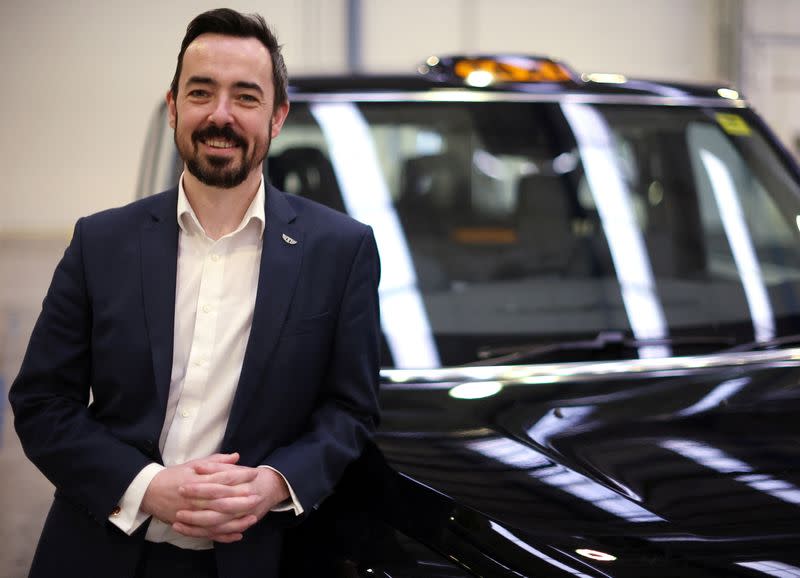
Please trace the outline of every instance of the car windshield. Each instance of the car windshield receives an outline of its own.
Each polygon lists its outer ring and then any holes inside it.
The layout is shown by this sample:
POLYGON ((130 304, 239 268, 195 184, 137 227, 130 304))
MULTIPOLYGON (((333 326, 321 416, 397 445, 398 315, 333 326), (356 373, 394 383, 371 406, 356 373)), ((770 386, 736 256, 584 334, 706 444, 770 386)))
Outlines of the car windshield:
MULTIPOLYGON (((422 368, 471 364, 594 360, 698 354, 730 348, 777 347, 796 342, 800 308, 800 203, 798 177, 750 110, 729 106, 677 105, 662 98, 640 99, 644 104, 591 103, 592 98, 522 97, 511 103, 476 94, 431 97, 431 93, 382 95, 367 103, 332 93, 307 99, 294 97, 291 112, 279 138, 273 141, 265 168, 268 179, 280 189, 317 200, 373 226, 382 258, 381 302, 384 366, 422 368)), ((157 183, 174 183, 183 168, 164 126, 162 108, 151 129, 140 176, 139 196, 158 191, 157 183)))
POLYGON ((519 102, 296 102, 281 136, 273 142, 267 171, 278 188, 317 199, 373 226, 382 258, 381 302, 387 367, 434 367, 474 362, 482 352, 590 339, 607 332, 630 336, 633 346, 600 353, 566 347, 535 361, 679 355, 721 349, 723 344, 768 339, 790 332, 800 312, 800 257, 798 185, 746 110, 610 104, 519 102))

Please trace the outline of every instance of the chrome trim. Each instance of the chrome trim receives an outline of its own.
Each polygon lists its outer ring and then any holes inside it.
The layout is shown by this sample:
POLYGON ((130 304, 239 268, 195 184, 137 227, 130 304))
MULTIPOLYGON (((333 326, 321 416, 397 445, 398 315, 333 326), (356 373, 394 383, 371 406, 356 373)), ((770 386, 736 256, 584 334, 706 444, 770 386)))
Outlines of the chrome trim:
POLYGON ((429 369, 385 369, 380 372, 382 389, 393 390, 411 388, 416 389, 421 384, 426 384, 425 389, 449 389, 460 383, 482 381, 500 381, 507 385, 528 385, 577 381, 592 381, 611 378, 666 377, 717 369, 750 366, 800 367, 800 347, 773 351, 723 353, 699 356, 635 359, 601 362, 583 362, 547 364, 532 364, 509 366, 452 367, 429 369))
POLYGON ((440 89, 431 91, 359 92, 314 93, 290 93, 289 97, 292 102, 476 102, 539 102, 593 104, 622 104, 645 105, 690 106, 725 108, 748 108, 748 103, 742 99, 736 100, 712 97, 640 95, 630 94, 615 95, 575 93, 570 92, 549 94, 508 92, 480 92, 456 89, 440 89))

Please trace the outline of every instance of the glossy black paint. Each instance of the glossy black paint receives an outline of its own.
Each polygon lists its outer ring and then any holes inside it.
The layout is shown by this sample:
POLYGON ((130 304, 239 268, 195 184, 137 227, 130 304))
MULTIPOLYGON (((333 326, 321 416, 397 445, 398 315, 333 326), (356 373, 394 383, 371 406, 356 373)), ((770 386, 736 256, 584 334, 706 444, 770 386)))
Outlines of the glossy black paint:
MULTIPOLYGON (((381 395, 383 422, 374 442, 348 470, 335 493, 288 534, 283 576, 292 577, 568 577, 632 577, 800 576, 800 352, 794 360, 771 363, 742 361, 732 354, 730 365, 711 369, 700 362, 669 371, 609 375, 594 379, 560 377, 527 385, 509 378, 497 395, 475 400, 453 399, 448 389, 461 382, 428 379, 399 383, 384 376, 381 395), (581 548, 614 555, 614 561, 595 561, 576 552, 581 548)), ((717 88, 636 80, 618 85, 592 82, 497 84, 484 88, 466 88, 464 83, 409 75, 293 78, 290 93, 295 103, 322 97, 365 99, 384 93, 391 101, 459 90, 470 98, 482 94, 552 95, 554 103, 564 94, 613 99, 668 97, 671 105, 701 106, 700 98, 732 108, 763 135, 794 179, 800 180, 798 166, 757 115, 739 103, 719 98, 717 88)), ((797 318, 777 319, 778 336, 797 332, 797 318)), ((488 340, 476 335, 463 337, 471 353, 488 340)), ((602 351, 596 359, 620 358, 602 351)), ((534 361, 575 361, 559 357, 534 361)), ((678 353, 708 354, 708 349, 678 353)), ((577 359, 593 359, 583 350, 577 359)))
POLYGON ((382 396, 384 421, 375 443, 347 473, 339 491, 295 533, 291 543, 317 544, 326 552, 297 575, 414 576, 765 576, 764 568, 800 568, 800 422, 800 366, 784 366, 686 370, 673 375, 527 385, 507 384, 498 395, 479 400, 457 400, 432 384, 386 384, 382 396), (575 553, 582 548, 616 555, 616 561, 599 562, 575 553))

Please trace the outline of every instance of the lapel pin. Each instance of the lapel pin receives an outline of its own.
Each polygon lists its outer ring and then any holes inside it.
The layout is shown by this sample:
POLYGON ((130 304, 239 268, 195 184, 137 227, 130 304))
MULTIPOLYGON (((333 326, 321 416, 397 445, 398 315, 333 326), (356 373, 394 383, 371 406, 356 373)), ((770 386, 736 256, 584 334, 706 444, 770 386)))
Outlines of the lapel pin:
POLYGON ((294 239, 285 234, 282 234, 283 241, 290 245, 294 245, 298 242, 294 239))

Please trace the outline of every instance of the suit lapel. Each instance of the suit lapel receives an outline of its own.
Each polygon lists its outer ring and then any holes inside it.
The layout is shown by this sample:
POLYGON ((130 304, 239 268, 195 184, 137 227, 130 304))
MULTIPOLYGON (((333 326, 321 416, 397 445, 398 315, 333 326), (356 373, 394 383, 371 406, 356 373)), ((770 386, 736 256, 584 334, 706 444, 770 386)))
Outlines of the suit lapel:
POLYGON ((268 185, 266 189, 266 218, 257 292, 251 329, 239 380, 221 450, 226 452, 236 427, 244 416, 250 399, 257 388, 263 386, 262 381, 269 360, 276 346, 295 290, 303 255, 303 231, 295 222, 295 214, 282 192, 268 185))
POLYGON ((141 229, 142 278, 145 316, 150 342, 155 380, 160 407, 165 411, 170 385, 173 348, 178 236, 177 213, 177 188, 153 198, 148 222, 141 229))

